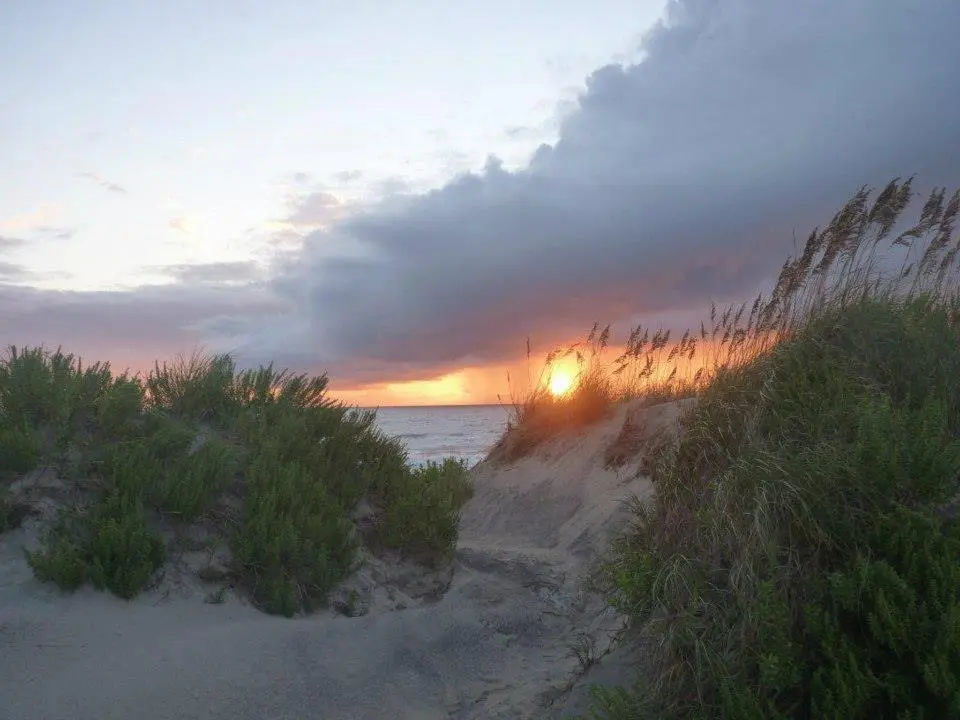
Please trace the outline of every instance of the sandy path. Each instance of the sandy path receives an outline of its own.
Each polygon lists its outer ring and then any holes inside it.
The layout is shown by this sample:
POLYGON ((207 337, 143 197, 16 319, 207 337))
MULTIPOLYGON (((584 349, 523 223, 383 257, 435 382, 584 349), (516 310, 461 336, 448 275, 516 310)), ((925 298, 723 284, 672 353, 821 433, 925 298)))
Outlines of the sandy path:
POLYGON ((67 606, 15 611, 15 621, 3 628, 0 668, 0 713, 12 719, 177 718, 418 718, 447 717, 442 709, 457 699, 456 678, 481 676, 492 671, 501 649, 468 612, 432 607, 356 619, 337 618, 283 621, 241 607, 232 609, 183 603, 157 607, 127 606, 83 593, 67 606))
POLYGON ((0 538, 0 720, 215 719, 283 720, 297 718, 559 718, 566 693, 582 669, 570 650, 581 632, 602 652, 620 622, 597 597, 582 591, 579 583, 594 553, 625 518, 621 502, 628 493, 649 493, 650 485, 629 467, 614 472, 602 469, 602 452, 623 425, 622 415, 578 438, 506 469, 482 468, 476 472, 476 496, 465 509, 454 578, 448 593, 432 604, 352 618, 324 614, 292 620, 267 616, 233 599, 222 605, 205 605, 199 596, 162 599, 149 593, 130 603, 87 589, 68 597, 33 580, 20 549, 32 531, 29 526, 0 538))

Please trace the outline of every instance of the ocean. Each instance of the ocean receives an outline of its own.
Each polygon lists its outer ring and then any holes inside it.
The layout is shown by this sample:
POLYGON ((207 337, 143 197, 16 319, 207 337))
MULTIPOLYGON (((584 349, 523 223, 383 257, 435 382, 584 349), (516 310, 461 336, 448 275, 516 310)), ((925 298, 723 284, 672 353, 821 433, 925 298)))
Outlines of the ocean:
POLYGON ((508 415, 507 408, 491 405, 478 406, 408 407, 388 407, 377 409, 377 425, 387 434, 401 438, 408 449, 411 463, 420 464, 428 460, 440 460, 451 455, 462 458, 471 466, 482 459, 504 431, 508 415))

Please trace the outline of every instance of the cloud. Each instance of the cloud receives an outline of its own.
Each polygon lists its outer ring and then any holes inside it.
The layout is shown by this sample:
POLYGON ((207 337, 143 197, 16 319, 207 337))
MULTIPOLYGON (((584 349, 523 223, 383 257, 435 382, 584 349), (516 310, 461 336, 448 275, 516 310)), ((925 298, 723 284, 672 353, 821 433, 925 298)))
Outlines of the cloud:
POLYGON ((262 279, 264 270, 254 261, 226 261, 209 263, 168 265, 155 268, 160 274, 167 275, 173 278, 178 282, 188 286, 246 284, 262 279))
POLYGON ((30 271, 23 266, 18 264, 0 261, 0 283, 17 282, 21 281, 30 276, 30 271))
POLYGON ((196 223, 190 216, 178 216, 171 219, 168 224, 168 227, 173 230, 185 234, 194 234, 196 230, 196 223))
POLYGON ((504 133, 506 137, 512 140, 523 140, 538 139, 542 137, 549 128, 548 124, 544 122, 543 126, 510 126, 505 129, 504 133))
POLYGON ((128 191, 123 187, 111 181, 110 181, 95 173, 87 172, 78 173, 78 177, 91 180, 103 188, 113 193, 124 195, 128 194, 128 191))
POLYGON ((271 247, 278 253, 287 250, 299 250, 304 237, 319 229, 329 227, 346 216, 351 209, 352 203, 346 202, 324 189, 313 189, 308 191, 294 192, 289 193, 287 202, 289 211, 285 217, 268 221, 260 228, 252 229, 251 232, 267 231, 271 247))
POLYGON ((180 353, 189 353, 200 346, 215 350, 232 348, 214 346, 215 337, 212 331, 221 317, 267 317, 278 312, 276 301, 260 289, 248 287, 208 287, 179 284, 113 292, 58 292, 0 284, 0 345, 62 346, 65 351, 77 353, 92 360, 111 360, 117 369, 149 370, 155 360, 169 359, 180 353))
POLYGON ((341 171, 335 174, 334 177, 337 181, 343 184, 348 184, 360 180, 364 174, 361 170, 349 170, 345 171, 341 171))
POLYGON ((66 273, 54 271, 48 272, 38 272, 22 264, 0 261, 0 288, 15 286, 19 288, 31 285, 39 281, 50 280, 63 280, 70 276, 66 273))
POLYGON ((5 249, 11 249, 23 246, 26 242, 23 238, 0 235, 0 250, 5 249))
POLYGON ((71 239, 77 234, 77 228, 46 226, 41 226, 36 228, 36 232, 45 238, 59 240, 66 240, 71 239))
MULTIPOLYGON (((755 291, 791 250, 791 238, 822 222, 863 183, 882 185, 894 176, 917 173, 923 184, 960 185, 960 129, 952 119, 960 113, 955 71, 960 61, 954 30, 960 23, 960 6, 954 0, 878 3, 873 0, 673 0, 662 22, 645 34, 637 64, 604 66, 591 74, 575 108, 562 117, 557 144, 540 146, 525 169, 510 173, 493 157, 481 172, 460 176, 441 188, 419 196, 386 200, 311 234, 278 274, 273 287, 296 311, 263 327, 235 326, 237 341, 252 349, 271 344, 367 381, 419 369, 425 372, 466 362, 494 362, 518 354, 528 333, 549 340, 580 334, 596 319, 608 321, 663 317, 704 307, 711 298, 738 300, 755 291)), ((329 220, 337 204, 319 193, 308 211, 329 220)))
POLYGON ((41 230, 50 229, 50 224, 56 221, 62 213, 62 208, 56 204, 49 203, 39 206, 35 211, 23 213, 15 216, 0 219, 0 233, 10 233, 23 234, 41 230))
POLYGON ((340 199, 331 193, 322 190, 309 193, 301 197, 296 201, 293 211, 285 221, 298 228, 304 228, 325 227, 343 216, 343 204, 340 199))
POLYGON ((426 131, 426 135, 434 142, 444 144, 449 144, 450 140, 450 133, 445 128, 434 128, 426 131))
MULTIPOLYGON (((0 266, 0 343, 63 343, 63 348, 138 366, 203 343, 215 350, 235 350, 243 363, 275 361, 303 369, 328 369, 338 384, 422 378, 469 365, 510 361, 522 352, 527 334, 538 347, 583 333, 593 321, 688 318, 713 299, 742 299, 765 281, 798 236, 824 221, 861 183, 883 184, 893 176, 917 173, 922 185, 960 185, 960 133, 952 119, 960 110, 954 77, 960 54, 952 33, 960 19, 956 0, 917 0, 909 4, 856 0, 687 0, 670 2, 665 21, 645 34, 637 63, 598 68, 574 103, 557 108, 557 142, 541 146, 522 170, 509 171, 493 156, 479 172, 462 174, 440 188, 420 193, 403 177, 379 187, 381 200, 363 205, 316 187, 306 174, 292 175, 297 187, 287 217, 275 224, 295 252, 280 255, 268 285, 252 262, 163 267, 175 284, 114 293, 56 293, 2 284, 25 270, 11 262, 0 266)), ((55 207, 0 223, 0 232, 16 237, 54 223, 55 207)), ((173 218, 172 228, 189 233, 189 217, 173 218)))

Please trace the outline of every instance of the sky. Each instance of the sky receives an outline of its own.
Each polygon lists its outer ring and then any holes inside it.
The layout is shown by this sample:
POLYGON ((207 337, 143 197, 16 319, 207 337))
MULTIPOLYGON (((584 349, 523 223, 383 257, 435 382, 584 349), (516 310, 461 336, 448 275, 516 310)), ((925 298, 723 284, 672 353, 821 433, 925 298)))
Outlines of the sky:
POLYGON ((621 0, 440 3, 433 0, 352 3, 100 0, 29 3, 0 2, 0 343, 55 346, 136 370, 197 348, 232 352, 243 366, 269 362, 311 372, 328 371, 337 394, 359 404, 486 403, 507 392, 506 372, 520 372, 527 337, 543 352, 583 335, 595 321, 683 323, 714 301, 749 298, 775 274, 796 236, 805 236, 861 186, 916 173, 918 188, 960 185, 960 101, 956 86, 960 5, 953 0, 621 0))

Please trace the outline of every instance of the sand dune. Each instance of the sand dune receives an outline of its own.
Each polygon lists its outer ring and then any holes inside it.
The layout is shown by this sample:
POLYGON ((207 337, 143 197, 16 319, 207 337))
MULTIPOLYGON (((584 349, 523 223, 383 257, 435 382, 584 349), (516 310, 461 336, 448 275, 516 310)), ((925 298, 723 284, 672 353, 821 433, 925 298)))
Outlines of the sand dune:
MULTIPOLYGON (((448 590, 442 594, 405 595, 384 588, 365 616, 350 618, 328 612, 293 620, 267 616, 231 596, 223 605, 204 604, 202 588, 180 587, 178 592, 154 590, 128 603, 87 588, 69 597, 33 579, 20 548, 36 541, 36 520, 0 538, 0 716, 3 720, 212 719, 283 720, 297 718, 553 718, 583 704, 582 666, 571 649, 577 643, 603 655, 622 621, 582 584, 595 558, 627 517, 622 501, 631 494, 652 493, 650 481, 638 474, 639 456, 617 469, 605 469, 605 455, 627 424, 637 441, 675 425, 680 411, 675 404, 640 410, 627 407, 578 437, 561 439, 509 467, 484 462, 473 471, 476 494, 464 509, 460 540, 448 590)), ((367 569, 367 582, 376 582, 377 573, 367 569)))

